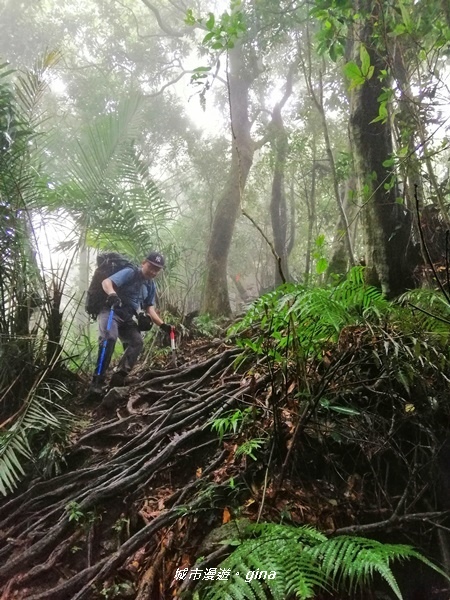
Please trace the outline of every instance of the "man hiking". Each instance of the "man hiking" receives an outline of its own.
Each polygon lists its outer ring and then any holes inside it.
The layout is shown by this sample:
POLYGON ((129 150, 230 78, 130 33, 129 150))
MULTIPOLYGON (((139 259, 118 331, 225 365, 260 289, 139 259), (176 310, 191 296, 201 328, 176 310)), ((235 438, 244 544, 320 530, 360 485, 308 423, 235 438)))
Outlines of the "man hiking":
POLYGON ((118 337, 123 344, 125 351, 110 381, 110 387, 124 385, 127 376, 136 362, 143 348, 143 340, 140 331, 149 330, 154 322, 166 333, 170 334, 172 326, 163 322, 157 313, 154 306, 156 293, 156 287, 153 280, 164 267, 165 263, 164 257, 158 252, 151 252, 143 261, 140 268, 125 267, 103 280, 101 284, 103 290, 107 295, 106 300, 98 315, 99 339, 100 346, 95 373, 90 388, 90 394, 102 394, 105 381, 105 374, 109 366, 116 342, 118 337), (132 318, 138 315, 138 323, 132 318), (137 314, 142 309, 145 313, 137 314))

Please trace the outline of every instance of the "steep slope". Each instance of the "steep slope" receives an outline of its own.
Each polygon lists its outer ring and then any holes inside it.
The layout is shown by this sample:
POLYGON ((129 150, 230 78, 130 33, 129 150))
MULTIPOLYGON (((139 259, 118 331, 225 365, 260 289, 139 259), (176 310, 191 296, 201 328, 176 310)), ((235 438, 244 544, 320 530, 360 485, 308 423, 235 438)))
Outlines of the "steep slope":
MULTIPOLYGON (((354 327, 342 331, 339 341, 326 349, 321 360, 308 362, 307 381, 296 368, 281 368, 269 355, 255 356, 223 341, 186 343, 181 366, 147 371, 144 365, 128 387, 112 389, 99 407, 88 410, 81 401, 80 408, 90 422, 78 431, 67 454, 65 473, 48 480, 33 480, 0 504, 0 580, 3 591, 1 599, 54 600, 110 598, 166 599, 183 590, 189 598, 198 578, 175 579, 177 570, 186 568, 215 566, 227 555, 246 524, 258 520, 312 525, 327 533, 377 534, 384 540, 403 541, 406 535, 429 556, 439 559, 437 544, 445 544, 437 534, 447 528, 448 509, 445 491, 447 425, 450 412, 446 398, 446 376, 425 362, 420 374, 403 383, 395 374, 394 346, 387 346, 394 333, 354 327), (376 360, 384 354, 390 360, 376 360)), ((434 574, 431 580, 416 568, 426 586, 425 598, 448 598, 442 578, 434 574)), ((403 585, 407 593, 413 582, 410 571, 403 585)))

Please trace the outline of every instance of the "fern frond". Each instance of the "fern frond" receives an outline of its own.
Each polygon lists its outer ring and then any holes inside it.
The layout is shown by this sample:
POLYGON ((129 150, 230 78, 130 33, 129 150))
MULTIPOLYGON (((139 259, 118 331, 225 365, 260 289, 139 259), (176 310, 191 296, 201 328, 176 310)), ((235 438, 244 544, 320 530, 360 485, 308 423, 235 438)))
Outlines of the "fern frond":
POLYGON ((332 589, 343 588, 352 593, 358 587, 370 585, 375 574, 382 576, 398 599, 402 600, 401 592, 390 567, 391 561, 417 558, 448 579, 444 572, 411 547, 406 545, 384 544, 380 542, 360 537, 342 536, 330 539, 309 526, 297 527, 264 523, 259 525, 249 525, 242 534, 254 536, 242 542, 230 556, 221 563, 220 567, 229 571, 230 579, 217 581, 208 590, 202 583, 197 591, 200 600, 282 600, 293 597, 303 600, 314 597, 319 589, 332 589), (269 571, 276 576, 265 577, 269 571))
POLYGON ((312 526, 306 525, 297 527, 286 525, 270 523, 260 523, 258 524, 250 524, 246 527, 245 532, 246 535, 252 535, 264 537, 264 538, 277 537, 289 538, 309 545, 315 545, 327 541, 327 537, 312 526))
POLYGON ((257 536, 245 541, 221 564, 221 568, 230 570, 230 579, 218 582, 200 598, 206 600, 215 600, 220 598, 265 600, 269 597, 282 600, 289 594, 294 594, 299 598, 313 598, 315 589, 325 587, 326 580, 315 558, 303 551, 308 545, 321 543, 326 539, 320 532, 308 526, 299 528, 268 523, 257 525, 249 525, 243 534, 257 536), (275 577, 267 578, 269 573, 276 573, 275 577))
POLYGON ((395 560, 415 558, 420 560, 445 576, 443 572, 410 546, 399 544, 384 544, 375 540, 353 536, 338 536, 305 551, 321 562, 322 569, 333 586, 344 586, 352 592, 356 587, 370 583, 375 573, 379 574, 388 584, 398 599, 402 600, 402 595, 389 564, 395 560))
POLYGON ((397 301, 398 306, 403 307, 403 315, 409 314, 412 319, 412 326, 437 335, 446 340, 450 334, 450 306, 443 294, 439 291, 424 288, 424 289, 411 290, 399 297, 397 301))
POLYGON ((362 267, 350 271, 346 279, 334 287, 310 288, 293 284, 286 284, 263 296, 254 303, 242 320, 229 330, 229 336, 241 333, 256 326, 260 336, 256 339, 238 340, 238 344, 244 347, 248 347, 255 352, 267 354, 277 361, 281 361, 283 356, 290 348, 297 353, 301 351, 305 355, 320 357, 323 346, 330 341, 337 341, 340 333, 344 327, 357 324, 362 324, 369 318, 377 320, 390 314, 391 305, 378 289, 365 284, 362 267))
POLYGON ((293 557, 291 567, 286 569, 286 572, 283 578, 279 583, 284 583, 285 588, 284 595, 280 596, 282 598, 291 597, 292 593, 297 598, 302 599, 314 598, 318 590, 327 588, 327 583, 325 578, 319 567, 312 563, 309 556, 305 554, 304 555, 293 557))

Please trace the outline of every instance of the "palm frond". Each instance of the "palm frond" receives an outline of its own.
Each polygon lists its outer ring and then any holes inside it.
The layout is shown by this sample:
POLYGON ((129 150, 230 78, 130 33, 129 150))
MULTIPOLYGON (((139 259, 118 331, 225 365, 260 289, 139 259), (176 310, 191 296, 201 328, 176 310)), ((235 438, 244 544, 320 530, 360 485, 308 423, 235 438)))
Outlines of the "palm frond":
POLYGON ((21 113, 26 121, 28 129, 37 135, 40 127, 46 121, 47 116, 42 107, 42 99, 48 87, 48 74, 50 70, 54 68, 61 58, 61 53, 58 51, 48 51, 37 59, 32 69, 26 70, 18 74, 15 83, 15 95, 20 108, 21 113))
POLYGON ((73 159, 69 165, 69 178, 78 185, 85 195, 88 203, 95 209, 97 199, 95 195, 101 190, 107 188, 110 181, 115 181, 117 173, 121 171, 120 165, 127 153, 130 142, 138 135, 142 122, 142 115, 140 111, 143 100, 142 95, 137 92, 131 93, 119 101, 116 106, 111 108, 110 112, 100 117, 88 127, 85 133, 77 142, 73 159))
POLYGON ((37 433, 47 430, 57 431, 68 427, 73 419, 72 414, 56 402, 69 392, 60 382, 53 382, 51 386, 48 382, 38 382, 30 392, 23 405, 13 419, 13 423, 8 429, 0 434, 0 492, 5 496, 9 493, 14 491, 25 473, 24 465, 31 460, 33 456, 30 444, 33 438, 37 433))
POLYGON ((171 217, 171 210, 150 174, 150 166, 140 155, 133 143, 142 128, 142 111, 143 99, 141 93, 135 92, 128 95, 111 108, 110 112, 100 117, 87 128, 76 143, 76 149, 67 170, 69 181, 60 187, 60 202, 54 206, 63 206, 74 219, 78 227, 77 238, 84 237, 88 245, 100 249, 107 248, 126 253, 132 257, 139 256, 150 247, 154 247, 160 238, 160 233, 171 217))

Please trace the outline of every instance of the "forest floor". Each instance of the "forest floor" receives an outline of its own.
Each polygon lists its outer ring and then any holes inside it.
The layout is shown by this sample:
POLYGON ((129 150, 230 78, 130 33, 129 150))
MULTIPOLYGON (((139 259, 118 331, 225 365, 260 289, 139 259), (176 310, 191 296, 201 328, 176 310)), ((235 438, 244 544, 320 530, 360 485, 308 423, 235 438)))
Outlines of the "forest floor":
MULTIPOLYGON (((73 410, 79 420, 65 452, 63 473, 48 479, 29 477, 15 494, 0 502, 0 600, 93 600, 102 598, 167 599, 177 596, 190 597, 201 576, 192 577, 193 566, 204 574, 227 556, 245 524, 265 521, 297 525, 309 524, 329 536, 342 533, 372 537, 381 541, 411 543, 431 559, 442 563, 448 529, 448 444, 448 410, 435 407, 448 390, 425 368, 419 381, 401 387, 373 357, 373 348, 386 349, 385 340, 362 328, 347 329, 336 344, 328 348, 320 362, 312 362, 301 368, 278 368, 265 356, 242 356, 242 350, 225 340, 197 338, 183 341, 178 351, 176 367, 168 354, 150 369, 142 363, 125 387, 111 389, 99 405, 88 405, 83 394, 74 399, 73 410), (430 405, 423 386, 434 388, 435 404, 430 405), (188 569, 183 579, 176 573, 188 569)), ((412 563, 395 570, 405 599, 449 600, 450 596, 444 580, 429 569, 412 563)), ((393 595, 370 596, 367 591, 356 597, 391 599, 393 595)), ((344 595, 330 594, 327 598, 344 599, 344 595)))

